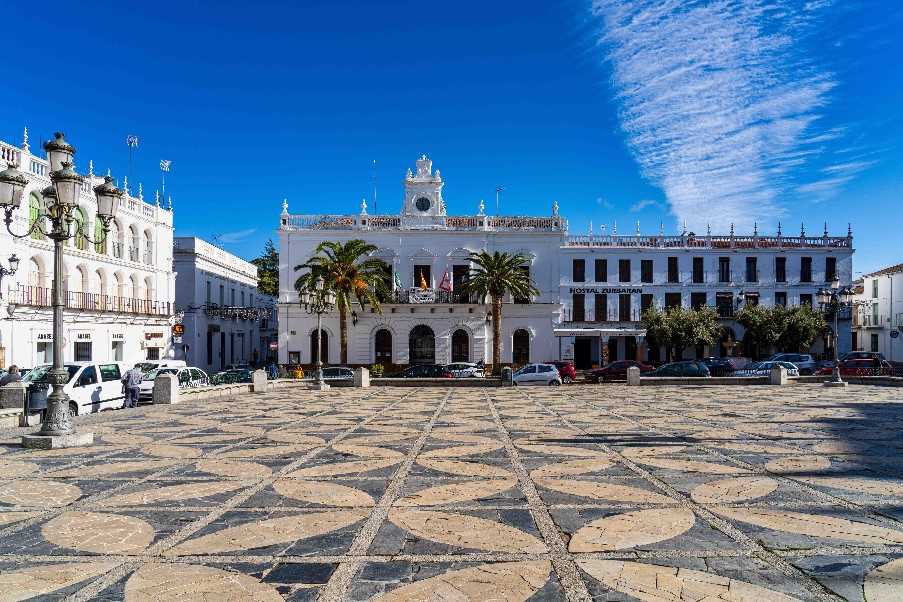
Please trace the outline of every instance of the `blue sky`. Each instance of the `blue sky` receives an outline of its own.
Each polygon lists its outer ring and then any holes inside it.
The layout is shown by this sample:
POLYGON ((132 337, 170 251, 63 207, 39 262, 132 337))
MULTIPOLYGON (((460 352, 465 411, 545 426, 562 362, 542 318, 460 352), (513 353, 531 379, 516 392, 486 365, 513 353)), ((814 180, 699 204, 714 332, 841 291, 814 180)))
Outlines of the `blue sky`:
POLYGON ((504 186, 501 212, 547 214, 556 199, 575 234, 617 222, 619 232, 657 232, 661 221, 671 234, 687 219, 690 229, 725 231, 733 221, 741 233, 757 221, 761 233, 772 233, 780 218, 786 233, 821 233, 825 219, 832 233, 843 234, 850 221, 857 239, 856 272, 899 262, 901 132, 903 11, 901 3, 782 0, 732 2, 664 0, 573 2, 297 2, 63 3, 50 0, 38 11, 24 2, 4 7, 7 84, 0 99, 0 138, 18 143, 27 124, 33 145, 62 128, 79 149, 77 166, 84 171, 88 159, 121 178, 128 170, 127 133, 141 138, 134 160, 132 188, 141 180, 148 197, 159 184, 159 159, 173 160, 166 190, 174 195, 177 235, 220 236, 225 249, 252 258, 273 233, 283 197, 293 213, 353 212, 371 189, 371 162, 377 160, 378 211, 398 212, 404 172, 422 152, 429 154, 446 181, 445 196, 450 213, 474 213, 481 197, 492 209, 496 185, 504 186))

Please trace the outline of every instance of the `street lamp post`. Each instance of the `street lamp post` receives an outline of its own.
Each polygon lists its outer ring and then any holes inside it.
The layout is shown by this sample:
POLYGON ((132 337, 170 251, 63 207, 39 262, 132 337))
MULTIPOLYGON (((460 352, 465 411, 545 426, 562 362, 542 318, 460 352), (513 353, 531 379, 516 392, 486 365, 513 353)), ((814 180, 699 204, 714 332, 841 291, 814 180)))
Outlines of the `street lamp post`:
POLYGON ((27 180, 11 163, 0 175, 0 206, 4 211, 6 228, 14 238, 26 238, 37 230, 54 242, 54 267, 52 297, 53 319, 53 366, 47 378, 54 388, 47 400, 47 409, 41 429, 37 434, 22 436, 23 447, 48 449, 93 444, 93 433, 77 433, 72 421, 68 397, 62 389, 70 377, 63 363, 63 309, 65 305, 63 286, 64 267, 63 260, 63 242, 79 235, 91 243, 103 244, 121 200, 122 192, 112 185, 112 178, 106 177, 104 182, 94 188, 97 204, 97 217, 101 222, 103 233, 101 241, 92 241, 85 232, 73 231, 78 200, 85 180, 72 169, 75 150, 65 139, 62 133, 56 132, 54 140, 45 143, 44 150, 48 153, 51 185, 42 191, 44 206, 23 235, 14 233, 11 227, 14 212, 20 207, 27 180), (45 229, 45 221, 50 227, 45 229))
POLYGON ((830 288, 822 288, 816 293, 823 312, 833 312, 834 330, 833 358, 834 364, 831 380, 825 382, 823 386, 844 387, 848 384, 841 378, 838 348, 839 339, 838 320, 840 310, 849 305, 853 295, 851 287, 841 287, 839 279, 835 278, 831 281, 830 288))
POLYGON ((323 378, 322 363, 321 327, 322 315, 331 312, 336 304, 336 296, 334 291, 326 287, 322 277, 317 277, 312 288, 306 288, 301 291, 300 298, 303 309, 309 314, 316 314, 317 318, 316 347, 317 354, 316 367, 316 380, 310 388, 316 390, 325 390, 330 388, 323 378))
MULTIPOLYGON (((20 261, 18 257, 14 254, 8 258, 9 269, 2 266, 0 266, 0 285, 2 285, 2 281, 5 276, 10 276, 14 275, 17 271, 20 261)), ((3 298, 2 288, 0 288, 0 298, 3 298)))

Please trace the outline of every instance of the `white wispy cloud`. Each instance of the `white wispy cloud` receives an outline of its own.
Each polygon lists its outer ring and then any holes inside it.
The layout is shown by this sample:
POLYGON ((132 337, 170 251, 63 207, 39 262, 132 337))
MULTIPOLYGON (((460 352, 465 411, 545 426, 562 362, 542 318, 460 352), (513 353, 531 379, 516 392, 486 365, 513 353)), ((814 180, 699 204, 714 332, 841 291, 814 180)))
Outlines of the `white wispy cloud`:
MULTIPOLYGON (((823 146, 843 134, 842 129, 824 129, 819 123, 836 82, 831 74, 816 67, 799 43, 829 1, 773 0, 594 0, 594 13, 602 19, 601 41, 613 70, 613 84, 627 141, 644 174, 662 188, 675 217, 698 229, 710 221, 713 228, 724 229, 733 221, 738 229, 751 228, 754 220, 781 215, 781 196, 797 187, 793 177, 823 146)), ((822 180, 822 188, 843 185, 842 177, 822 180)))
POLYGON ((614 204, 609 200, 601 196, 596 198, 596 204, 602 208, 610 210, 614 208, 614 204))
POLYGON ((650 199, 643 199, 634 203, 630 206, 629 211, 634 213, 639 212, 648 207, 661 207, 662 205, 658 201, 650 199))
POLYGON ((230 244, 239 242, 254 234, 258 230, 255 228, 249 228, 251 229, 246 229, 222 234, 217 237, 217 240, 222 243, 230 244))

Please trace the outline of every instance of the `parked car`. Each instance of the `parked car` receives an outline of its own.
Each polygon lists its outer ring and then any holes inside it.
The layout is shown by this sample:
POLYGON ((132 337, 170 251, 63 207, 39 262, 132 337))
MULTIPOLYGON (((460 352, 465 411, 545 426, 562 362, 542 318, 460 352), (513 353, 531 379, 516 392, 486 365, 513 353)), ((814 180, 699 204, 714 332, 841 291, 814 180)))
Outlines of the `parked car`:
MULTIPOLYGON (((895 368, 887 361, 874 357, 869 359, 849 359, 843 360, 839 363, 839 367, 841 376, 895 376, 895 368)), ((820 368, 816 374, 821 375, 831 375, 833 372, 833 366, 820 368)))
POLYGON ((485 369, 477 364, 464 362, 459 362, 446 365, 445 369, 451 373, 454 378, 484 378, 485 374, 485 369))
MULTIPOLYGON (((346 367, 327 367, 323 369, 323 377, 324 381, 352 381, 354 376, 353 369, 346 367)), ((314 378, 316 377, 315 371, 309 374, 314 378)))
POLYGON ((390 375, 391 378, 453 378, 452 373, 447 370, 445 366, 432 364, 417 364, 411 366, 400 372, 390 375))
POLYGON ((787 376, 799 376, 799 370, 797 366, 789 362, 779 361, 763 361, 752 364, 746 368, 734 372, 734 376, 769 376, 773 367, 778 366, 784 367, 787 371, 787 376))
POLYGON ((690 361, 683 361, 668 363, 663 365, 652 371, 645 374, 645 376, 656 377, 711 377, 708 367, 701 361, 692 360, 690 361))
POLYGON ((164 360, 148 360, 136 363, 135 365, 142 373, 146 373, 158 368, 167 367, 181 368, 187 366, 186 362, 182 360, 162 359, 164 360))
POLYGON ((817 365, 814 359, 810 354, 790 353, 778 353, 766 358, 766 361, 782 361, 789 362, 795 365, 799 370, 800 375, 810 375, 816 373, 817 365))
POLYGON ((590 371, 586 373, 587 380, 595 383, 616 380, 626 380, 628 367, 639 367, 641 375, 648 373, 654 370, 653 366, 633 360, 619 360, 610 363, 602 367, 590 371))
MULTIPOLYGON (((852 351, 841 354, 839 358, 840 360, 857 359, 872 359, 876 358, 882 361, 886 359, 883 353, 878 352, 856 351, 852 351)), ((833 360, 827 360, 832 362, 833 365, 833 360)))
POLYGON ((739 367, 735 361, 730 358, 724 357, 708 357, 701 360, 707 367, 711 375, 715 377, 732 376, 739 367))
POLYGON ((228 364, 225 368, 226 371, 235 370, 249 370, 251 369, 248 363, 243 362, 241 363, 228 364))
MULTIPOLYGON (((93 362, 72 362, 64 365, 69 377, 63 389, 70 399, 69 410, 74 415, 79 415, 99 412, 103 410, 123 408, 124 402, 121 379, 127 368, 124 363, 118 362, 101 364, 93 362)), ((38 388, 49 383, 48 378, 52 365, 44 365, 31 370, 22 380, 30 386, 38 388)), ((49 394, 50 389, 44 388, 49 394)))
POLYGON ((569 361, 551 361, 549 363, 555 366, 559 373, 563 384, 570 384, 576 381, 577 377, 576 373, 576 369, 573 363, 569 361))
POLYGON ((193 367, 160 367, 145 373, 139 386, 139 402, 152 402, 154 381, 158 375, 169 373, 176 374, 180 388, 193 388, 207 386, 211 384, 210 378, 203 370, 193 367))
POLYGON ((513 383, 518 386, 537 385, 559 386, 563 383, 561 377, 556 367, 552 364, 528 364, 513 373, 513 383))
POLYGON ((210 379, 210 383, 215 385, 241 383, 252 383, 252 372, 248 369, 229 369, 217 373, 210 379))

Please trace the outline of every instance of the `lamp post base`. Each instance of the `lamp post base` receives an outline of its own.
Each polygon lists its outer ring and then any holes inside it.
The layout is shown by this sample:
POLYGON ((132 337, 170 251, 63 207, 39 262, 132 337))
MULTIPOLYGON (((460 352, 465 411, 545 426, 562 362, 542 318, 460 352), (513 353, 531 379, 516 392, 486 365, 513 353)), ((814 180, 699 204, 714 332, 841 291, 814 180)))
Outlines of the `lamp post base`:
POLYGON ((845 381, 825 381, 822 386, 829 387, 845 387, 849 384, 845 381))
POLYGON ((331 388, 330 385, 324 382, 318 382, 314 381, 309 385, 308 390, 328 390, 331 388))
POLYGON ((88 433, 76 432, 76 433, 60 435, 42 435, 38 434, 22 436, 21 442, 23 447, 30 449, 57 449, 84 446, 93 445, 94 441, 94 433, 88 433))

